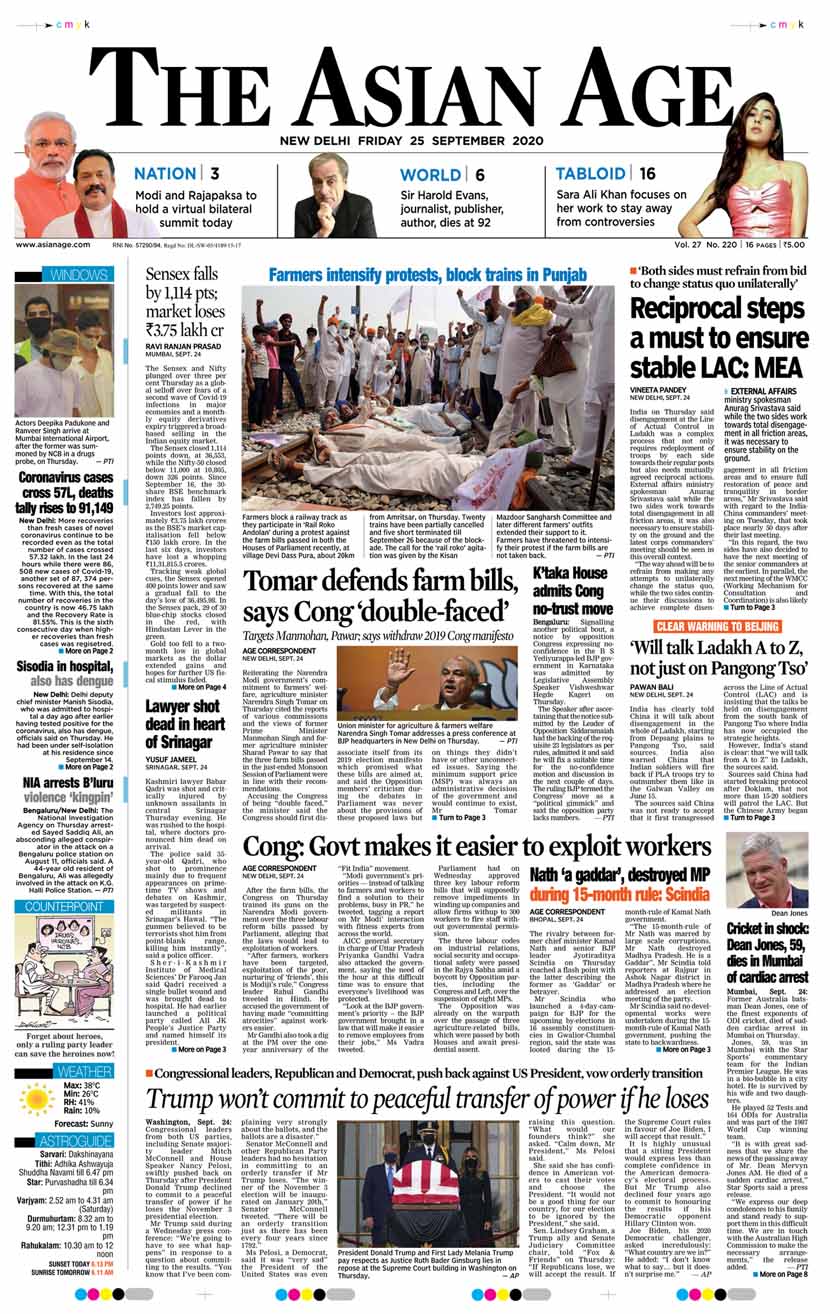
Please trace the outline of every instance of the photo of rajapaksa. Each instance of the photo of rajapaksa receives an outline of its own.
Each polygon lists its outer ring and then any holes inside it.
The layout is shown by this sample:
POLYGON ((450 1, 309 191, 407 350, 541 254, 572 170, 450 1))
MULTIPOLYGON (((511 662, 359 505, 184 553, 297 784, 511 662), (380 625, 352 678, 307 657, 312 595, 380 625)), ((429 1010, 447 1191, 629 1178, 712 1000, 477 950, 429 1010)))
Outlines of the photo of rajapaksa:
POLYGON ((758 832, 732 832, 727 835, 726 902, 728 908, 762 909, 780 912, 790 909, 809 908, 809 853, 807 832, 758 832))
POLYGON ((14 326, 15 416, 35 418, 112 418, 114 413, 113 322, 113 284, 15 282, 15 321, 14 326))
POLYGON ((470 293, 433 284, 413 284, 399 291, 378 286, 356 286, 354 294, 326 293, 311 285, 244 287, 242 313, 242 457, 244 510, 518 510, 611 510, 614 505, 614 287, 492 284, 470 293))
POLYGON ((115 162, 111 154, 98 142, 78 141, 76 130, 64 114, 47 110, 36 112, 24 127, 24 151, 28 167, 14 179, 15 218, 15 237, 71 241, 94 239, 152 238, 159 234, 155 221, 132 210, 123 208, 116 199, 117 182, 115 162))
POLYGON ((430 720, 470 721, 475 719, 516 721, 518 713, 518 647, 513 645, 478 644, 465 648, 432 645, 411 648, 341 644, 337 651, 337 719, 430 720))
POLYGON ((337 1123, 338 1247, 512 1248, 518 1246, 519 1206, 519 1123, 514 1121, 462 1121, 423 1118, 415 1121, 341 1122, 337 1123))

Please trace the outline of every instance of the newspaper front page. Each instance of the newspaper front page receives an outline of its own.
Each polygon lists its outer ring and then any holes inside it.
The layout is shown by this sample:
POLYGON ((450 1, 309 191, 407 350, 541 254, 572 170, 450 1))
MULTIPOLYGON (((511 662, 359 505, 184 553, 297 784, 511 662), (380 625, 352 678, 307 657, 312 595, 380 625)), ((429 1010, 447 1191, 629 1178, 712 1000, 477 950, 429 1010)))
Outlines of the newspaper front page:
POLYGON ((495 1300, 634 1312, 740 1299, 765 1312, 831 1308, 831 1140, 825 1133, 835 1040, 825 876, 833 804, 825 623, 832 595, 836 422, 828 347, 832 14, 813 6, 786 16, 734 6, 428 7, 162 5, 130 10, 94 3, 74 17, 26 9, 8 14, 7 281, 14 300, 5 529, 5 773, 8 979, 4 1227, 12 1298, 56 1311, 95 1300, 143 1300, 166 1312, 343 1300, 369 1311, 471 1308, 495 1300))

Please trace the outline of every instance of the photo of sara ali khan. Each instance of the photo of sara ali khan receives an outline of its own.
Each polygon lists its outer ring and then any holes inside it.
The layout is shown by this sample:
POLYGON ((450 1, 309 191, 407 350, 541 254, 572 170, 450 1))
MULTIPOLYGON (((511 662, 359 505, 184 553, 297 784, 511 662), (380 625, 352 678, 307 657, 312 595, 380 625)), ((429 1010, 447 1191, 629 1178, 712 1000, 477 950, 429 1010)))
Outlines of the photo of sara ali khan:
POLYGON ((725 210, 731 221, 733 238, 800 238, 806 234, 808 203, 808 180, 805 165, 785 159, 781 112, 772 94, 761 92, 744 102, 727 134, 726 147, 717 176, 678 225, 682 237, 697 238, 703 236, 699 225, 718 209, 725 210))

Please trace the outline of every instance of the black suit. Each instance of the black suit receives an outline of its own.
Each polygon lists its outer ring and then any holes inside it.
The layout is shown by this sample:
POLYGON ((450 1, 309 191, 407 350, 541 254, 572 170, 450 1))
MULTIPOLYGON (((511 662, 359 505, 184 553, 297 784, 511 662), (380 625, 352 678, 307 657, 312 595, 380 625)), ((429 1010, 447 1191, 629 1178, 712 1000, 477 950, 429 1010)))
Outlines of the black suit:
MULTIPOLYGON (((427 1151, 427 1146, 420 1144, 412 1145, 402 1162, 402 1166, 409 1163, 429 1157, 427 1151)), ((439 1144, 435 1143, 433 1149, 432 1160, 445 1164, 452 1169, 452 1163, 447 1153, 439 1144)))
MULTIPOLYGON (((335 238, 377 238, 371 202, 365 197, 346 192, 334 216, 335 224, 330 237, 335 238)), ((298 202, 295 208, 294 238, 313 238, 320 229, 318 217, 318 203, 313 195, 298 202)))
MULTIPOLYGON (((388 1189, 387 1176, 387 1164, 378 1163, 367 1168, 362 1190, 362 1218, 373 1218, 373 1225, 371 1236, 373 1245, 384 1245, 387 1239, 387 1216, 391 1206, 391 1194, 388 1189)), ((398 1164, 393 1166, 394 1176, 398 1171, 398 1164)))
MULTIPOLYGON (((792 894, 792 908, 809 907, 809 891, 800 887, 791 886, 792 894)), ((756 896, 741 904, 739 908, 758 908, 762 906, 756 896)), ((779 914, 788 911, 784 908, 765 908, 764 911, 779 914)))

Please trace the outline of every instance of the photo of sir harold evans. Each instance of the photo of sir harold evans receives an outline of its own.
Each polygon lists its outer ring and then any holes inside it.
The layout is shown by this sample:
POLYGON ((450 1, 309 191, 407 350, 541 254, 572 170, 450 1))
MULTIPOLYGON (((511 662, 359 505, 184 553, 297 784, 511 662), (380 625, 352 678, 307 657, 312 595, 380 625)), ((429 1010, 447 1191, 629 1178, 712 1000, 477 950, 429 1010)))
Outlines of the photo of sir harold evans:
POLYGON ((373 238, 377 236, 371 202, 366 197, 351 193, 347 188, 349 165, 343 157, 334 153, 325 152, 312 158, 308 165, 312 194, 297 203, 294 216, 294 238, 373 238))

